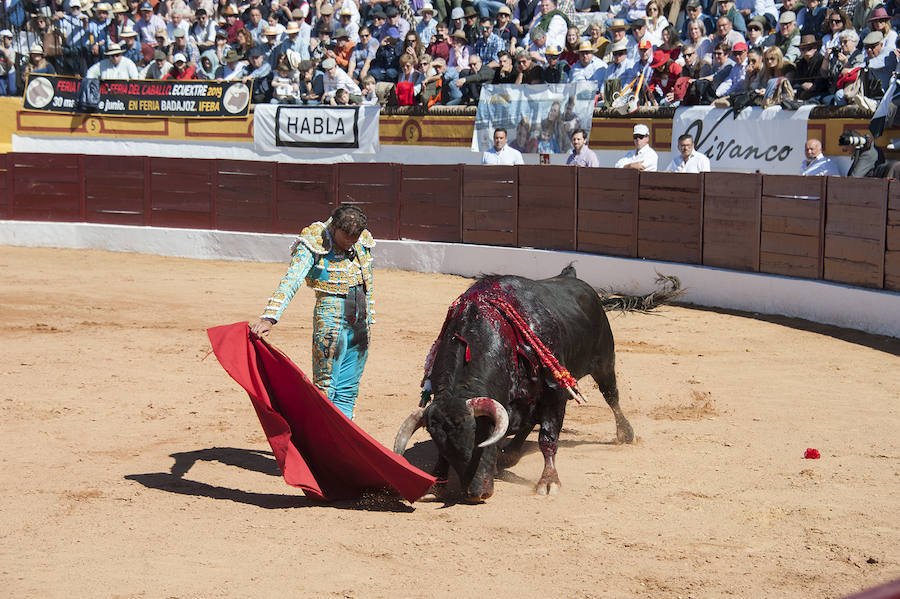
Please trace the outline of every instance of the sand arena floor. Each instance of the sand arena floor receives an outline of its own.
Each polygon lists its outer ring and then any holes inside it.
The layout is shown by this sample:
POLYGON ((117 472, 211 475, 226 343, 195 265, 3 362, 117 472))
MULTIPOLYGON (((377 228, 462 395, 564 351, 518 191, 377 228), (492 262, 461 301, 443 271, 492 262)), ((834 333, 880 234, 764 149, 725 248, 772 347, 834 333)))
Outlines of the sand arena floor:
MULTIPOLYGON (((612 414, 588 378, 582 384, 590 403, 569 406, 557 461, 564 490, 556 497, 538 497, 531 492, 543 463, 533 433, 523 460, 499 479, 493 499, 482 505, 366 500, 319 506, 282 481, 249 400, 209 354, 206 327, 255 318, 284 270, 284 265, 184 260, 122 253, 2 247, 0 251, 0 495, 0 586, 7 597, 488 597, 521 599, 525 597, 839 597, 900 576, 900 341, 792 321, 672 306, 655 315, 612 315, 622 406, 638 437, 632 446, 616 446, 612 414), (818 448, 821 460, 803 460, 806 447, 818 448)), ((464 278, 379 270, 377 282, 378 323, 356 415, 359 425, 389 447, 398 426, 417 401, 422 362, 452 300, 471 283, 464 278)), ((269 339, 308 372, 313 293, 303 289, 269 339)), ((412 441, 424 448, 428 437, 420 431, 412 441)))

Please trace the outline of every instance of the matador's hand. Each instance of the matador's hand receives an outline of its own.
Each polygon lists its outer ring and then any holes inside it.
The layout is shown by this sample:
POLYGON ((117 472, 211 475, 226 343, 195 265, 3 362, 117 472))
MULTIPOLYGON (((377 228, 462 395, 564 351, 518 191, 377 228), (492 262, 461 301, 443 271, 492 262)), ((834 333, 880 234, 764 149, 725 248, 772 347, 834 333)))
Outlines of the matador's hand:
POLYGON ((270 320, 266 319, 259 319, 258 321, 250 326, 251 333, 259 337, 263 337, 267 335, 270 331, 274 325, 270 320))

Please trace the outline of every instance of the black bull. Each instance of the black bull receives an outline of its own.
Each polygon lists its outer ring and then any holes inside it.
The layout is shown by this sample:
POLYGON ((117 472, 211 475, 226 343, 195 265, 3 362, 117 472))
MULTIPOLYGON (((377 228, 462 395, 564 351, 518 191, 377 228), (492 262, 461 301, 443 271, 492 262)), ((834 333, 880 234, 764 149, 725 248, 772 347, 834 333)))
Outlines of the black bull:
POLYGON ((493 480, 498 468, 517 463, 522 445, 536 425, 540 425, 538 444, 544 457, 544 468, 535 490, 541 494, 557 492, 560 483, 554 462, 567 402, 571 396, 542 363, 534 348, 525 342, 509 318, 495 306, 497 297, 511 305, 548 349, 576 380, 590 373, 615 416, 618 442, 632 442, 633 430, 620 409, 614 364, 614 340, 601 298, 588 284, 576 278, 574 267, 567 267, 556 277, 537 281, 515 276, 488 276, 477 281, 451 307, 435 347, 430 375, 434 401, 410 415, 398 433, 394 451, 402 454, 414 429, 425 425, 440 454, 434 473, 439 480, 446 479, 450 465, 454 469, 469 500, 480 501, 493 495, 493 480), (514 438, 501 449, 499 441, 509 434, 514 438))

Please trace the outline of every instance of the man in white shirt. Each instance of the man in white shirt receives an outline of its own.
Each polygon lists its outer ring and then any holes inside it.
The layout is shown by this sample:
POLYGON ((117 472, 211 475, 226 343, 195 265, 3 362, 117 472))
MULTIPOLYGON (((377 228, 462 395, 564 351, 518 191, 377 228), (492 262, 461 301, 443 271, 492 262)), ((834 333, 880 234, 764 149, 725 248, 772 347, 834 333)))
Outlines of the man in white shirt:
POLYGON ((124 52, 119 45, 115 43, 110 43, 105 54, 106 58, 92 65, 87 71, 85 77, 106 80, 123 80, 138 79, 140 75, 134 62, 127 58, 122 56, 124 52))
POLYGON ((606 68, 606 63, 593 54, 593 47, 590 41, 585 40, 580 43, 578 50, 579 60, 570 68, 568 83, 584 80, 593 80, 597 78, 598 72, 606 68))
POLYGON ((519 165, 524 164, 523 158, 520 152, 512 148, 507 145, 507 133, 505 129, 501 128, 494 129, 494 147, 484 152, 482 160, 482 164, 489 165, 519 165))
POLYGON ((839 170, 836 164, 822 153, 822 145, 820 140, 812 138, 807 140, 805 147, 806 160, 801 163, 801 174, 805 176, 825 176, 827 175, 840 176, 839 170))
POLYGON ((643 124, 636 124, 633 129, 633 137, 635 149, 627 153, 623 158, 616 162, 615 168, 630 168, 641 171, 657 171, 658 165, 658 155, 649 145, 649 138, 650 132, 648 127, 643 124))
POLYGON ((546 35, 546 46, 565 47, 565 38, 568 27, 566 20, 561 11, 557 9, 557 0, 541 0, 540 5, 540 12, 536 13, 529 30, 529 35, 539 27, 546 35))
POLYGON ((709 159, 701 153, 696 151, 694 145, 694 141, 691 135, 684 134, 678 137, 678 149, 680 153, 678 156, 674 157, 666 169, 666 172, 695 173, 707 172, 711 171, 709 159))
POLYGON ((345 89, 352 95, 361 96, 362 93, 358 85, 352 80, 348 74, 337 66, 335 59, 331 58, 327 58, 321 62, 321 68, 324 72, 323 82, 324 86, 324 90, 323 101, 329 101, 335 94, 338 89, 345 89))

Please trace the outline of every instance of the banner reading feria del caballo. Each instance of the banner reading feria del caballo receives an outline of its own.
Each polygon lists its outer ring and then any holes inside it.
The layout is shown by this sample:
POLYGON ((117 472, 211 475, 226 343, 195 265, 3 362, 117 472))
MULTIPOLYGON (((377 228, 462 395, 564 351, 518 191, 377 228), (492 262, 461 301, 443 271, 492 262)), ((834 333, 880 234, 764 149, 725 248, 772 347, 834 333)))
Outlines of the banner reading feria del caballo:
POLYGON ((693 137, 696 149, 709 158, 712 169, 743 172, 762 172, 768 174, 798 174, 803 159, 809 113, 813 106, 803 106, 797 111, 785 111, 779 106, 764 109, 756 107, 746 108, 736 113, 734 108, 723 109, 706 106, 678 108, 673 121, 672 136, 672 153, 678 154, 678 137, 683 134, 689 134, 693 137))
MULTIPOLYGON (((108 80, 99 82, 100 100, 94 114, 105 116, 214 118, 233 117, 246 117, 249 111, 251 92, 247 84, 240 81, 160 80, 108 80)), ((79 113, 78 99, 82 78, 31 74, 24 92, 24 109, 68 113, 79 113)))

